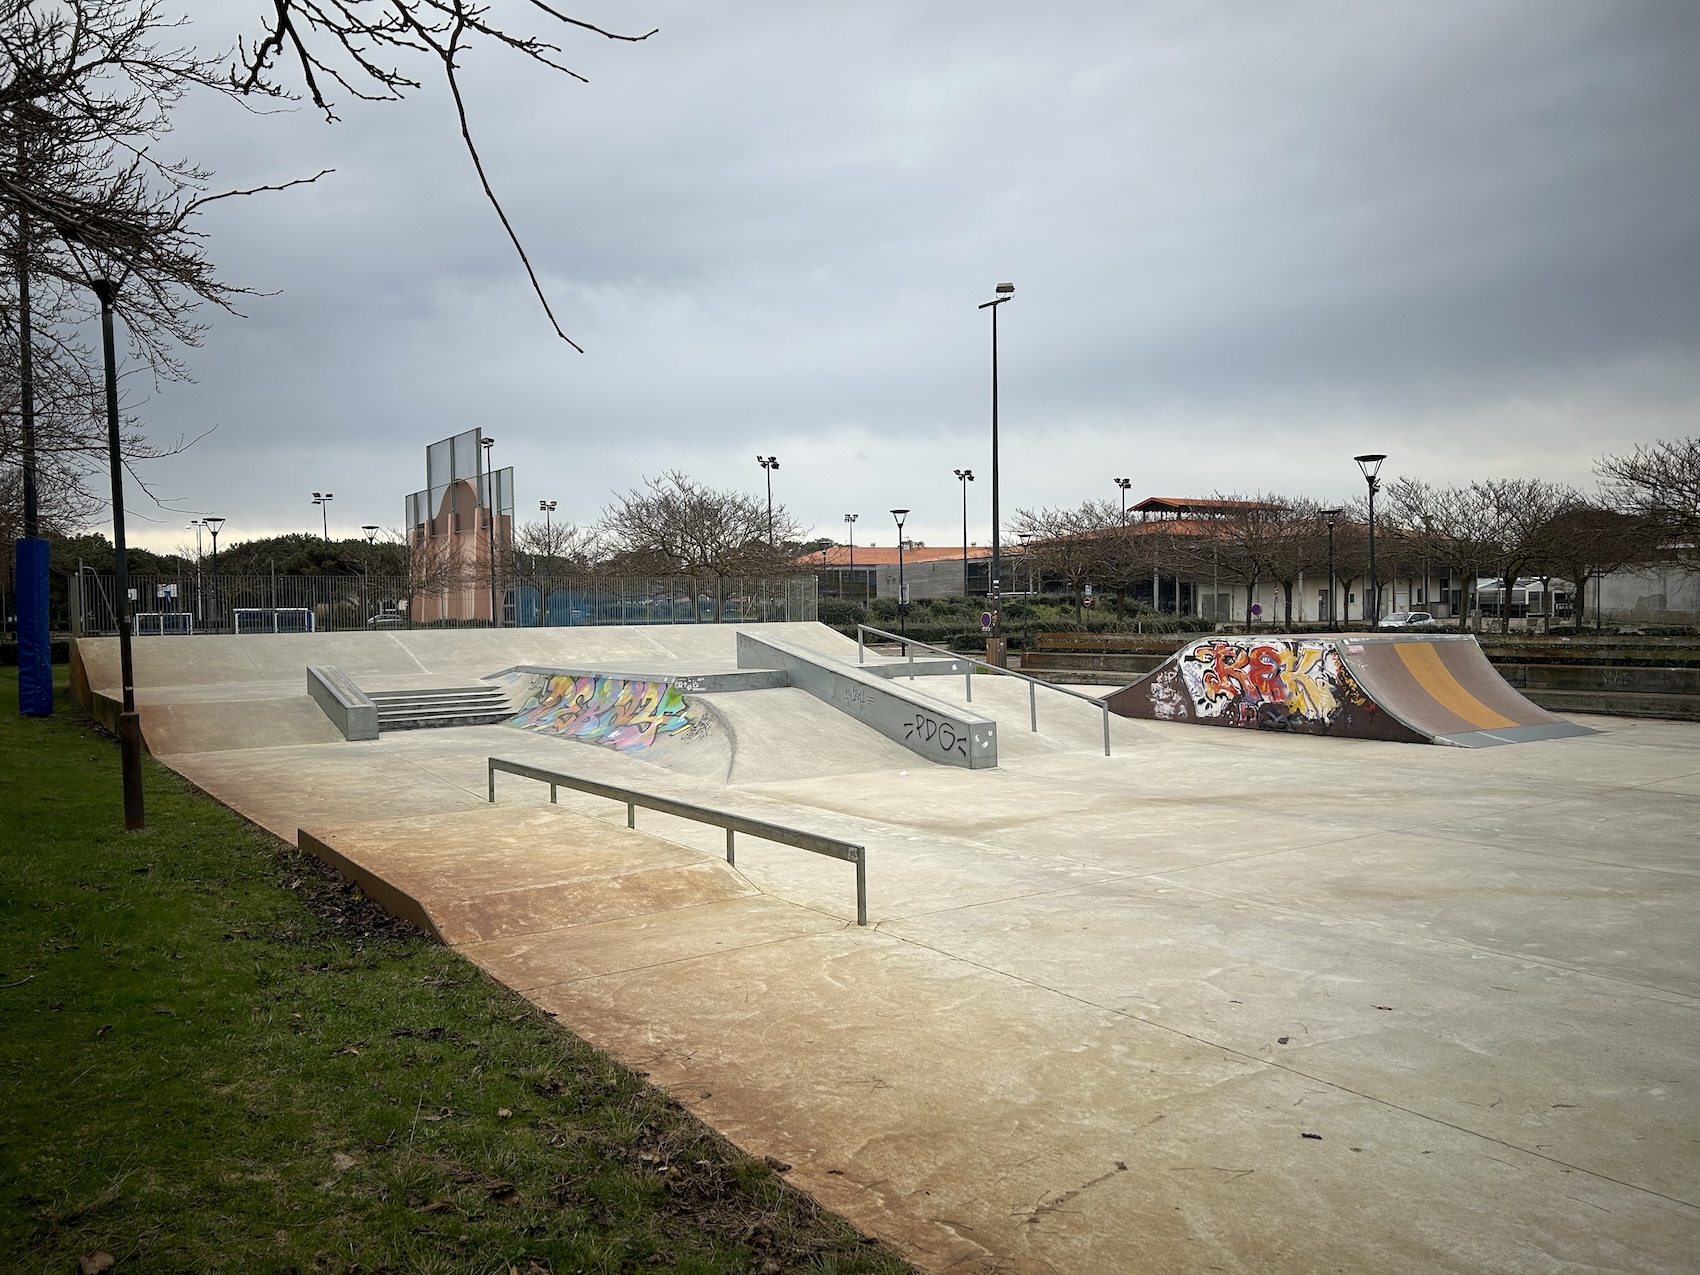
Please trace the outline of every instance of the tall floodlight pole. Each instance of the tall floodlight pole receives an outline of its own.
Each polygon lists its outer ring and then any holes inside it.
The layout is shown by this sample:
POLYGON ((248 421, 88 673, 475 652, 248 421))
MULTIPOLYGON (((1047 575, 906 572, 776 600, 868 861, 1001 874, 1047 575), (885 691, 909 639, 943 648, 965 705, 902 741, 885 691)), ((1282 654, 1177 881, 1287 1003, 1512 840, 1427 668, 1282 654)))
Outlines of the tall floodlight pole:
MULTIPOLYGON (((992 359, 991 438, 992 475, 991 480, 991 544, 992 548, 989 609, 993 618, 992 640, 1001 645, 1003 634, 1001 619, 1001 563, 999 419, 998 340, 998 308, 1012 299, 1015 289, 1013 283, 1004 282, 996 285, 994 299, 976 307, 991 310, 992 359)), ((1005 662, 1001 657, 993 662, 1001 665, 1005 662)))
POLYGON ((757 458, 758 462, 763 469, 766 480, 767 504, 767 519, 770 548, 776 550, 774 535, 772 490, 772 472, 780 466, 776 456, 762 456, 758 454, 757 458))
POLYGON ((558 505, 558 501, 546 500, 540 500, 538 509, 545 514, 546 528, 545 543, 551 556, 553 556, 552 528, 551 517, 558 505))
POLYGON ((1328 534, 1329 592, 1328 598, 1329 624, 1331 630, 1338 631, 1339 627, 1336 604, 1336 587, 1334 537, 1337 521, 1342 511, 1339 507, 1320 511, 1325 520, 1328 534))
POLYGON ((891 511, 897 526, 897 543, 899 563, 899 582, 898 605, 901 636, 907 637, 906 619, 907 607, 907 596, 904 575, 904 524, 910 509, 893 509, 891 511))
POLYGON ((964 575, 964 597, 969 597, 968 576, 968 529, 967 484, 975 479, 971 469, 959 469, 953 471, 960 483, 962 492, 963 538, 962 558, 964 575))
POLYGON ((1124 527, 1127 522, 1127 504, 1128 492, 1131 486, 1131 479, 1123 477, 1113 479, 1120 490, 1121 498, 1121 520, 1124 527))
POLYGON ((1367 610, 1362 608, 1372 628, 1379 622, 1379 599, 1375 550, 1375 498, 1380 488, 1378 475, 1383 463, 1387 458, 1385 454, 1365 454, 1354 458, 1365 478, 1368 488, 1369 568, 1369 583, 1370 605, 1367 610))
POLYGON ((329 492, 322 493, 314 491, 312 495, 312 504, 321 508, 322 518, 322 536, 328 544, 328 503, 334 499, 334 494, 329 492))
POLYGON ((497 484, 491 456, 494 438, 480 435, 480 445, 483 456, 483 465, 488 507, 488 554, 490 573, 489 591, 491 610, 491 627, 500 627, 500 617, 497 606, 496 533, 499 500, 496 489, 497 484))
MULTIPOLYGON (((855 586, 854 541, 854 530, 855 524, 859 517, 859 513, 845 513, 843 517, 848 529, 849 569, 852 593, 854 592, 855 586)), ((840 589, 841 598, 844 592, 840 589)))

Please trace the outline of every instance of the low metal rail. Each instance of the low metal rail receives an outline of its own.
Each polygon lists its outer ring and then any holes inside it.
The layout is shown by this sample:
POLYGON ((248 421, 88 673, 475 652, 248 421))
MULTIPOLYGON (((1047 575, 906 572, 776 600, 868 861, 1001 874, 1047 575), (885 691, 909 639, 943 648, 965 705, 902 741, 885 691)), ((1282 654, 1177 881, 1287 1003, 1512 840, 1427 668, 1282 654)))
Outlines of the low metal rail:
POLYGON ((1039 687, 1088 702, 1100 708, 1102 719, 1104 756, 1111 756, 1110 715, 1106 697, 1094 697, 1016 671, 998 667, 976 657, 962 655, 946 648, 923 642, 863 624, 857 624, 858 664, 865 663, 865 634, 871 634, 901 643, 906 650, 910 664, 914 663, 913 647, 918 647, 966 662, 971 666, 964 678, 968 703, 973 701, 972 682, 973 668, 980 668, 997 675, 1017 678, 1029 684, 1030 730, 1037 733, 1037 707, 1036 692, 1039 687))
POLYGON ((857 844, 756 819, 503 758, 488 757, 488 801, 496 801, 496 773, 500 771, 549 784, 551 803, 557 803, 558 789, 563 787, 622 802, 627 806, 627 827, 635 829, 635 813, 638 806, 686 819, 723 828, 726 833, 726 862, 735 866, 735 834, 741 833, 851 863, 855 866, 857 925, 867 926, 866 879, 866 847, 857 844))

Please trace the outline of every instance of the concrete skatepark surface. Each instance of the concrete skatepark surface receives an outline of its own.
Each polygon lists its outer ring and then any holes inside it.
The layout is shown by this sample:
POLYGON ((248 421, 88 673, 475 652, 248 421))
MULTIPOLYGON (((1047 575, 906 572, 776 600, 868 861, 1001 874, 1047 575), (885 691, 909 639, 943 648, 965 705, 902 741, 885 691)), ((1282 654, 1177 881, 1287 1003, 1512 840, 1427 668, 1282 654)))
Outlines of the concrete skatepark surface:
MULTIPOLYGON (((1693 920, 1700 897, 1700 725, 1593 718, 1601 733, 1478 751, 1114 719, 1108 759, 1093 706, 1040 692, 1038 734, 1029 733, 1024 684, 977 676, 972 709, 999 722, 997 770, 934 766, 791 687, 715 698, 730 727, 704 766, 669 758, 665 740, 646 758, 493 725, 386 735, 369 743, 304 738, 302 667, 337 663, 362 684, 476 677, 519 664, 732 667, 735 627, 146 639, 137 643, 145 730, 160 759, 257 822, 347 862, 494 975, 653 1080, 747 1149, 791 1163, 790 1179, 931 1271, 1694 1271, 1700 1247, 1700 970, 1693 920), (633 833, 616 803, 506 777, 487 804, 485 758, 508 756, 857 841, 869 847, 870 929, 857 930, 845 864, 743 838, 730 870, 719 831, 641 811, 633 833)), ((854 662, 854 645, 817 626, 770 626, 788 642, 854 662)), ((116 660, 86 641, 80 653, 92 688, 111 687, 116 660)), ((942 705, 965 705, 962 678, 916 679, 942 705)))

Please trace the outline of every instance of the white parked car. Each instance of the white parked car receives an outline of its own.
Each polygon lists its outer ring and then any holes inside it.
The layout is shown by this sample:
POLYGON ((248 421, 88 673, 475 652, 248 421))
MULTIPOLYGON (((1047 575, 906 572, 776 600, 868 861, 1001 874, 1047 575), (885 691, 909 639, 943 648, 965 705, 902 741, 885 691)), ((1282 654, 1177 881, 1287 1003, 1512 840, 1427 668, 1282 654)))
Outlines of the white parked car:
POLYGON ((1388 629, 1434 628, 1438 625, 1430 613, 1419 611, 1390 613, 1380 620, 1377 627, 1388 629))

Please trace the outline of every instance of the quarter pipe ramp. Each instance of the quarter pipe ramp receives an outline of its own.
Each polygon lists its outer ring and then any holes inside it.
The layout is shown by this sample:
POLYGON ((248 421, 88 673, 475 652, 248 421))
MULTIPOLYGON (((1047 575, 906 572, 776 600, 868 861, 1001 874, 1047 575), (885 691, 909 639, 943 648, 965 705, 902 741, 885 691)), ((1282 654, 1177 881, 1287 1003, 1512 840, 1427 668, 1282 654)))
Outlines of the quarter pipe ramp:
POLYGON ((1406 742, 1482 747, 1594 733, 1535 706, 1500 677, 1471 635, 1419 634, 1343 634, 1300 638, 1212 636, 1189 644, 1146 677, 1107 698, 1111 710, 1125 717, 1406 742))

